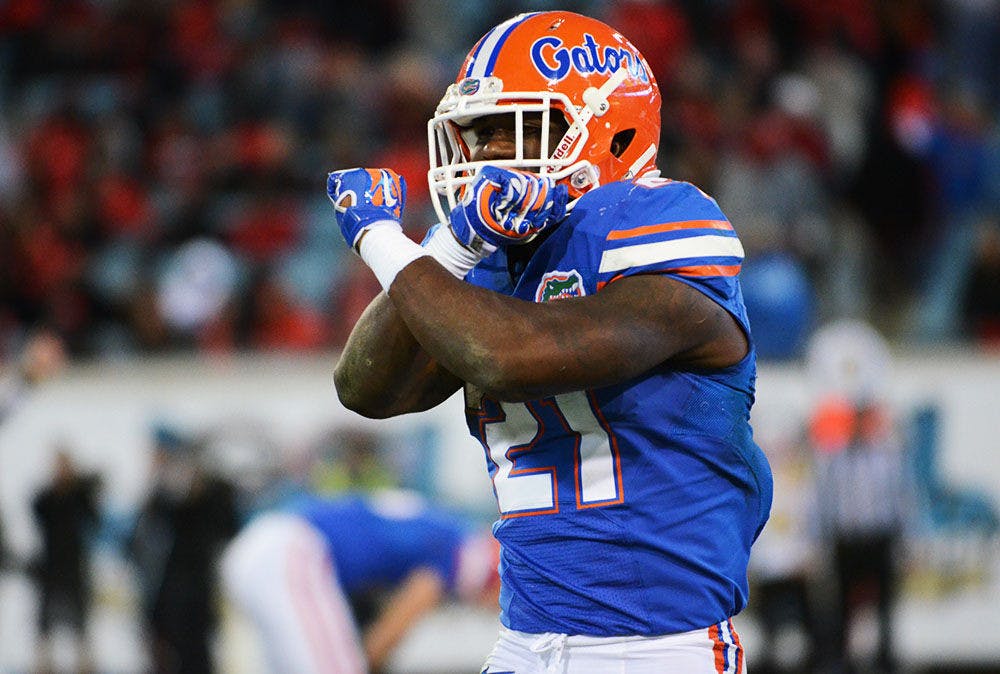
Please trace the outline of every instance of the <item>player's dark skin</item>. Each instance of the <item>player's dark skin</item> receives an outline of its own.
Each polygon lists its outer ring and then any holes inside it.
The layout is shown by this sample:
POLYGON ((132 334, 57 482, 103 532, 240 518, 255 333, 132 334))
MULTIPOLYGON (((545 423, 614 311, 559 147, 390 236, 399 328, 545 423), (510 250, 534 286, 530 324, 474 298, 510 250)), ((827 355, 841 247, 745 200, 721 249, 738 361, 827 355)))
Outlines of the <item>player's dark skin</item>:
MULTIPOLYGON (((720 369, 737 363, 746 356, 749 342, 734 318, 706 295, 679 281, 657 274, 628 277, 609 284, 595 295, 538 304, 479 288, 456 278, 428 256, 407 265, 395 278, 388 295, 382 292, 367 308, 352 331, 334 372, 338 396, 345 406, 367 417, 382 418, 433 408, 467 382, 499 401, 526 401, 552 395, 622 382, 665 362, 678 369, 720 369)), ((476 140, 472 152, 474 161, 515 157, 515 141, 510 114, 480 119, 473 126, 476 140)), ((536 122, 525 131, 525 156, 538 156, 542 125, 536 122)), ((549 135, 557 139, 562 135, 556 124, 549 135)))

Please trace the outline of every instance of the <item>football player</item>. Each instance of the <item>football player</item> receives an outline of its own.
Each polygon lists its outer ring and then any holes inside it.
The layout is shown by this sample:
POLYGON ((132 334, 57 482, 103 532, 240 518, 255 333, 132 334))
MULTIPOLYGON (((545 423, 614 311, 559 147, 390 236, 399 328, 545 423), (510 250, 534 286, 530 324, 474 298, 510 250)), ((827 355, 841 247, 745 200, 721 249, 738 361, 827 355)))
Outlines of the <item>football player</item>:
POLYGON ((399 643, 422 616, 450 597, 472 604, 497 603, 497 546, 488 532, 408 492, 386 490, 365 495, 348 493, 334 498, 303 496, 282 508, 259 515, 246 526, 227 548, 222 561, 222 580, 227 595, 257 629, 269 672, 280 674, 361 674, 382 669, 399 643), (350 602, 361 604, 385 594, 387 599, 376 602, 375 614, 362 632, 355 620, 350 602))
POLYGON ((338 396, 348 408, 377 419, 432 408, 463 388, 468 426, 482 445, 500 513, 493 532, 501 544, 500 637, 483 670, 488 673, 742 672, 745 656, 731 618, 747 604, 747 566, 750 548, 769 515, 772 485, 770 469, 748 425, 756 375, 755 352, 738 279, 744 253, 736 232, 715 201, 692 184, 660 178, 655 165, 660 128, 660 95, 654 77, 637 49, 614 29, 588 17, 559 11, 521 14, 493 28, 473 47, 429 123, 430 184, 441 220, 419 246, 400 231, 406 183, 390 169, 350 169, 329 174, 327 187, 341 231, 385 288, 356 323, 334 372, 338 396))

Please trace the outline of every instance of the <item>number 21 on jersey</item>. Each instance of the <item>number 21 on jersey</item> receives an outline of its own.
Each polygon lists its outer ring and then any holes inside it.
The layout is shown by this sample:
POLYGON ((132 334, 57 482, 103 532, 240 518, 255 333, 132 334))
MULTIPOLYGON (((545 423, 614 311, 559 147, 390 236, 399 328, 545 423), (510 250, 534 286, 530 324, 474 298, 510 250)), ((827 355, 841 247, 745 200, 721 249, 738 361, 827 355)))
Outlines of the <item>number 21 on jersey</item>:
POLYGON ((576 508, 581 509, 622 503, 623 497, 620 459, 615 438, 587 393, 580 391, 526 403, 492 403, 490 412, 479 417, 479 436, 486 449, 499 509, 503 518, 556 513, 560 508, 560 494, 568 495, 564 490, 573 490, 576 508))

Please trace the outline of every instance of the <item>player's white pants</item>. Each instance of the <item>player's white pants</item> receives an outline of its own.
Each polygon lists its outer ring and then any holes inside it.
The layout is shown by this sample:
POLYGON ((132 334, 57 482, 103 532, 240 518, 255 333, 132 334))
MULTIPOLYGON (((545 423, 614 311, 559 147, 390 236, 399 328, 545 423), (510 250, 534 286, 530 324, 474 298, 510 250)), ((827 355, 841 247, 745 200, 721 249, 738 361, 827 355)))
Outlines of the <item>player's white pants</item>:
POLYGON ((324 541, 316 530, 302 518, 288 513, 271 513, 260 516, 241 531, 227 549, 222 560, 222 578, 225 591, 258 629, 270 672, 285 674, 364 674, 367 669, 357 630, 347 601, 336 579, 333 560, 324 541))
POLYGON ((743 650, 730 619, 708 628, 659 637, 613 637, 603 638, 557 634, 526 634, 501 627, 499 638, 482 671, 485 674, 746 674, 743 650))

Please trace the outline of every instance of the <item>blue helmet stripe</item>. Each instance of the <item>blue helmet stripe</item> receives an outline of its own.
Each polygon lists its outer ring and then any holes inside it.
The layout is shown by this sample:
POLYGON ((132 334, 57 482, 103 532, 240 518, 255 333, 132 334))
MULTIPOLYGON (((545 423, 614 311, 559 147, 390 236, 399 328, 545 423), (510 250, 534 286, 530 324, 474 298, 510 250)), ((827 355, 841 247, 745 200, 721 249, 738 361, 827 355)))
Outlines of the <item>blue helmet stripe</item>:
POLYGON ((499 53, 504 43, 514 29, 530 17, 539 12, 520 14, 499 25, 483 38, 476 50, 465 74, 466 77, 487 77, 491 76, 499 53))
POLYGON ((474 53, 464 74, 464 77, 470 77, 477 60, 479 54, 483 47, 489 39, 490 34, 486 34, 476 46, 474 53))

